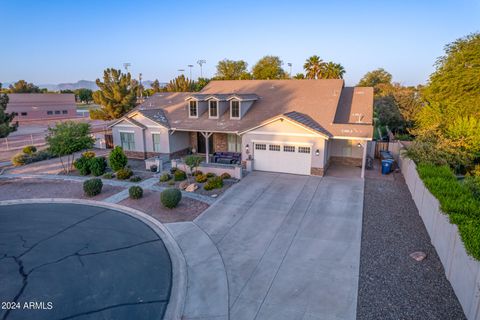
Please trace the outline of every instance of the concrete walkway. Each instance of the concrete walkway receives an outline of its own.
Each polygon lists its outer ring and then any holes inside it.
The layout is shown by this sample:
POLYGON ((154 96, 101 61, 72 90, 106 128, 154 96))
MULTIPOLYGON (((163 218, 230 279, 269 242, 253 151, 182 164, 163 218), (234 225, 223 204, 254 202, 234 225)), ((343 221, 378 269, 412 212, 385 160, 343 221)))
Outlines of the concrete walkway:
MULTIPOLYGON (((363 180, 329 177, 324 178, 281 174, 254 172, 230 189, 221 198, 194 221, 210 238, 217 248, 224 265, 224 271, 219 268, 192 267, 189 274, 201 279, 203 273, 209 279, 215 275, 219 277, 225 272, 228 280, 229 318, 234 320, 245 319, 355 319, 356 313, 363 203, 363 180)), ((197 255, 203 251, 201 244, 193 240, 186 244, 180 239, 180 246, 197 255)), ((208 293, 210 288, 207 283, 198 292, 208 293)), ((202 300, 195 301, 192 296, 186 306, 193 302, 198 305, 202 300)), ((189 255, 184 254, 189 265, 189 255)), ((182 224, 177 222, 175 228, 182 224)))

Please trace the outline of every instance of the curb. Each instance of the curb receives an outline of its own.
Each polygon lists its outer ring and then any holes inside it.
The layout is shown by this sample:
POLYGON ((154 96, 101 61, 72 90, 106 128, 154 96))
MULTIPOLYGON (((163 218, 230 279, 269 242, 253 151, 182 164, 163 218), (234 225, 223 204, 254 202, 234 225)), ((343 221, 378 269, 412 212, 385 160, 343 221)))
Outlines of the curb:
POLYGON ((128 215, 144 223, 159 235, 166 247, 171 259, 172 265, 172 285, 169 302, 163 320, 180 320, 182 319, 187 289, 187 270, 185 258, 179 246, 170 232, 163 224, 144 213, 138 210, 116 204, 90 200, 59 198, 48 198, 46 199, 28 199, 8 200, 0 201, 0 206, 24 204, 47 203, 63 203, 87 205, 101 207, 114 210, 128 215))

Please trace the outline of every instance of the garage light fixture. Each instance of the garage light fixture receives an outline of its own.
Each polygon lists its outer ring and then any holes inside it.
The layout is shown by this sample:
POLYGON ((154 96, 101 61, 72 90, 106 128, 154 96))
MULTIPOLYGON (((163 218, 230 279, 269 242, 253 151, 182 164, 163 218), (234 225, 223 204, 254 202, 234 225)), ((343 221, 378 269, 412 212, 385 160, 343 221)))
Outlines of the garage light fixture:
POLYGON ((245 148, 246 152, 246 154, 249 154, 249 144, 246 144, 245 148))
POLYGON ((318 156, 319 156, 320 152, 318 148, 315 152, 315 155, 318 156))

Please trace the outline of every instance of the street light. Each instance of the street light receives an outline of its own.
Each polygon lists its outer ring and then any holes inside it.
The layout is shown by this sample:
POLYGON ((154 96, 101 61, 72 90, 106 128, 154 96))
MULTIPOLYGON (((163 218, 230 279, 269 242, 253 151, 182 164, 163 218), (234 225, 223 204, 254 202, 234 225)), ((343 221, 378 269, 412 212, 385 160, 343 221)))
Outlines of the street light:
POLYGON ((192 78, 192 69, 194 65, 190 64, 188 66, 190 70, 190 81, 192 78))
POLYGON ((287 64, 290 69, 289 74, 291 79, 292 69, 292 63, 287 63, 287 64))
POLYGON ((201 76, 199 77, 203 78, 203 72, 202 65, 206 63, 206 60, 202 59, 201 59, 197 61, 197 64, 199 64, 201 69, 201 76))
POLYGON ((179 71, 182 75, 185 70, 186 69, 178 69, 178 73, 179 71))

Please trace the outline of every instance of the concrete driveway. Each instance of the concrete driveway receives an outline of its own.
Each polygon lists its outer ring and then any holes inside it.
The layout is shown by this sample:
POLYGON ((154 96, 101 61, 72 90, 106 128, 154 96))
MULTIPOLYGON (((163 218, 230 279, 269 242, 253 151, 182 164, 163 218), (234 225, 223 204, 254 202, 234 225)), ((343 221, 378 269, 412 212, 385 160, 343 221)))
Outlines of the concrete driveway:
POLYGON ((315 177, 259 172, 253 172, 232 188, 212 206, 195 220, 195 224, 208 234, 217 248, 224 263, 228 285, 228 302, 230 319, 236 320, 241 319, 355 319, 356 313, 364 187, 363 181, 357 178, 315 177))

